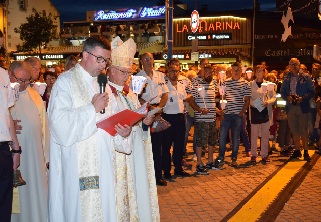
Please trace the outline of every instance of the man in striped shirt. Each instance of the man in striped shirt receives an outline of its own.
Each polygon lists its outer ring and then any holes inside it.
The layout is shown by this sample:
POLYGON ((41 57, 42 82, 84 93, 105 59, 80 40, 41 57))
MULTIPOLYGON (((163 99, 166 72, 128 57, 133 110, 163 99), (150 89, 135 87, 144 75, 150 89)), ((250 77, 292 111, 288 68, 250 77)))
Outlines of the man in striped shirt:
POLYGON ((199 174, 208 174, 207 169, 215 169, 213 162, 214 145, 216 140, 215 136, 216 128, 216 113, 221 114, 223 113, 216 107, 215 101, 215 97, 218 92, 217 83, 215 79, 213 79, 213 71, 210 65, 204 67, 204 76, 195 78, 192 81, 193 87, 192 92, 192 96, 189 102, 191 106, 195 111, 195 120, 194 137, 196 137, 196 151, 197 161, 196 172, 199 174), (205 167, 201 159, 202 152, 202 148, 206 148, 204 147, 208 146, 208 161, 205 167))
POLYGON ((215 161, 215 165, 216 167, 220 166, 224 164, 224 160, 226 149, 226 143, 229 130, 231 128, 232 136, 232 159, 231 166, 237 167, 237 157, 239 146, 239 137, 241 129, 242 122, 242 118, 249 106, 250 102, 251 91, 249 87, 248 82, 241 77, 242 71, 241 63, 236 62, 232 64, 232 77, 227 79, 223 84, 226 88, 224 97, 227 102, 221 121, 220 128, 219 151, 219 157, 215 161))

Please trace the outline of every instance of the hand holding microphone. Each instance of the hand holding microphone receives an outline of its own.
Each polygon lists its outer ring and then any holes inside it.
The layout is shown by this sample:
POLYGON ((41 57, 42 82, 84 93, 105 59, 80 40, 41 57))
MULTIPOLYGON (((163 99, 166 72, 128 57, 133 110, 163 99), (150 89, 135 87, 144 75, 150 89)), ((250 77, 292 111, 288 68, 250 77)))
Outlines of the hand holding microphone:
POLYGON ((97 79, 99 86, 100 90, 100 94, 97 94, 93 97, 92 102, 92 103, 95 108, 96 113, 99 112, 102 114, 106 113, 105 112, 105 107, 107 106, 109 99, 108 95, 105 91, 105 89, 107 82, 107 76, 103 74, 99 74, 97 79))

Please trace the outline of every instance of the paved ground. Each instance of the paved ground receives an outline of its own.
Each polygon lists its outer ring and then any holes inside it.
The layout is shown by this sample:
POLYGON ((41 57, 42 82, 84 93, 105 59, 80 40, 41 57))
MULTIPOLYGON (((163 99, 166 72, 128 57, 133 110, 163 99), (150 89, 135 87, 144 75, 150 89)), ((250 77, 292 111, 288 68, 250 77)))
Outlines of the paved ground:
MULTIPOLYGON (((240 209, 246 203, 283 167, 287 164, 288 157, 279 157, 279 153, 275 152, 270 157, 272 161, 265 165, 260 162, 253 166, 249 164, 250 158, 245 156, 244 147, 241 147, 238 158, 238 163, 244 164, 248 168, 233 168, 227 165, 229 164, 231 151, 227 152, 225 163, 226 169, 222 170, 211 170, 209 175, 200 175, 194 174, 190 177, 180 178, 175 178, 165 187, 158 186, 160 213, 162 222, 191 221, 195 222, 202 221, 227 221, 231 218, 235 221, 248 221, 245 218, 232 218, 240 209)), ((286 203, 276 219, 276 221, 321 221, 321 205, 320 200, 321 188, 321 159, 316 154, 314 158, 316 163, 306 177, 301 185, 297 188, 292 196, 286 203)), ((186 170, 191 173, 194 173, 196 163, 191 160, 191 154, 188 162, 193 164, 192 168, 186 170)), ((274 221, 269 218, 260 221, 274 221)), ((190 145, 187 150, 191 153, 190 145)), ((263 196, 262 202, 266 200, 263 196)))

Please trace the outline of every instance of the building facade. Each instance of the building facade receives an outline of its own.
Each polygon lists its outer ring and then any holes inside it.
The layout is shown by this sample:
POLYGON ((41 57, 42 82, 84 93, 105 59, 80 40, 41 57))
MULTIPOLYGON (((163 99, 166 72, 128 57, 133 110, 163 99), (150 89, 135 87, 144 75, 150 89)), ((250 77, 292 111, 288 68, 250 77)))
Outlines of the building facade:
POLYGON ((56 25, 58 30, 60 30, 60 20, 59 13, 56 8, 51 2, 50 0, 8 0, 7 3, 7 42, 6 47, 8 52, 16 51, 17 49, 16 45, 21 44, 20 35, 14 32, 14 28, 18 28, 22 24, 27 22, 26 18, 32 14, 33 14, 33 8, 40 12, 45 10, 47 14, 51 13, 53 17, 54 25, 56 25))

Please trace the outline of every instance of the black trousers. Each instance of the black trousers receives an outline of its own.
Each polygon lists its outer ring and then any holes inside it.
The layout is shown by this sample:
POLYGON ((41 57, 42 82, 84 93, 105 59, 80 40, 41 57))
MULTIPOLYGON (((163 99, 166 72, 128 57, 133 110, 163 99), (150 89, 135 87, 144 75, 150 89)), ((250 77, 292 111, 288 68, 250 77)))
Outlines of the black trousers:
POLYGON ((155 176, 156 180, 158 180, 162 179, 162 148, 163 132, 165 131, 160 131, 162 132, 157 132, 151 133, 151 137, 153 156, 154 164, 155 176))
POLYGON ((9 147, 8 142, 1 142, 0 149, 0 220, 3 222, 10 222, 11 220, 12 205, 13 189, 13 163, 12 154, 9 147))
POLYGON ((163 113, 163 118, 168 121, 172 126, 165 130, 164 131, 162 146, 162 167, 165 174, 169 174, 171 169, 171 157, 170 150, 173 143, 173 162, 176 172, 182 171, 182 164, 183 154, 185 147, 184 148, 185 134, 185 118, 183 113, 175 114, 167 114, 163 113))

